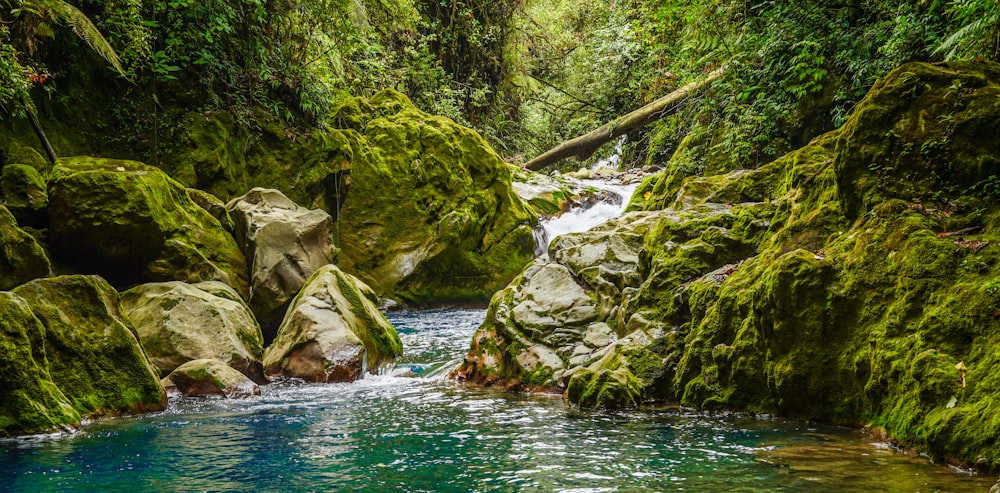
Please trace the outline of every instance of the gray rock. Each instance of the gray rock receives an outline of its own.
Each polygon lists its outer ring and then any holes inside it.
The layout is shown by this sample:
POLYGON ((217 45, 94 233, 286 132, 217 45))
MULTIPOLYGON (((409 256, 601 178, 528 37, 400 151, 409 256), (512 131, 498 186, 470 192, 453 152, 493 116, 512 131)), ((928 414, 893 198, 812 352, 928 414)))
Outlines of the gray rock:
POLYGON ((375 372, 380 367, 393 361, 402 354, 402 347, 396 331, 375 306, 375 293, 361 281, 341 271, 334 265, 327 265, 316 271, 292 303, 279 329, 275 340, 266 350, 263 361, 268 374, 320 382, 352 381, 363 377, 365 372, 375 372))
POLYGON ((249 309, 233 289, 221 282, 207 282, 194 285, 173 280, 173 282, 141 284, 122 295, 122 305, 132 321, 149 358, 162 374, 167 374, 189 361, 208 358, 221 360, 258 383, 266 383, 261 362, 263 341, 260 328, 249 309))
POLYGON ((279 191, 271 189, 254 188, 246 194, 229 202, 227 207, 234 221, 236 238, 250 265, 251 294, 249 304, 265 328, 268 336, 273 336, 272 328, 282 318, 286 305, 316 270, 334 261, 332 242, 332 218, 327 212, 317 209, 310 210, 297 205, 279 191))
POLYGON ((259 386, 240 372, 235 370, 222 361, 214 359, 197 359, 185 363, 177 368, 161 381, 170 396, 193 397, 219 395, 233 399, 237 399, 260 395, 261 391, 259 386))

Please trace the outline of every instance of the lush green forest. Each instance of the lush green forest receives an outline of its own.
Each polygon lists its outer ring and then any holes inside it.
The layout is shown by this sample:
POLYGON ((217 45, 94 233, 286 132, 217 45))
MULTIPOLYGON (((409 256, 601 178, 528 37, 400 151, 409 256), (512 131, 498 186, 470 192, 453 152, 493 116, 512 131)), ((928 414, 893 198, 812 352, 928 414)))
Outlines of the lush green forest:
POLYGON ((713 155, 714 168, 748 168, 764 163, 840 124, 876 79, 904 61, 997 58, 1000 9, 994 0, 896 2, 851 0, 824 2, 682 0, 677 2, 584 0, 427 1, 395 0, 162 0, 6 1, 1 5, 0 102, 16 117, 32 109, 44 119, 82 118, 90 122, 87 142, 65 142, 66 151, 83 150, 156 161, 172 151, 171 136, 181 113, 226 109, 253 137, 263 118, 279 123, 292 136, 324 124, 334 104, 350 96, 367 96, 392 87, 408 95, 419 108, 476 128, 509 160, 522 160, 640 106, 722 64, 730 67, 725 77, 670 118, 631 136, 631 163, 663 164, 689 132, 696 155, 713 155), (84 97, 101 90, 101 98, 84 97))

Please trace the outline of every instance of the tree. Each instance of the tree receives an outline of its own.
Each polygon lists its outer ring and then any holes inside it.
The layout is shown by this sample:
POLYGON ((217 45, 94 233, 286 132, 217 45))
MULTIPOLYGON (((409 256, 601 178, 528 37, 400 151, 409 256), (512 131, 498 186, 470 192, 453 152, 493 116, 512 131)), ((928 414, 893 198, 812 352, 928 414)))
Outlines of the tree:
POLYGON ((0 91, 0 110, 6 118, 23 115, 27 117, 50 162, 55 163, 56 155, 39 122, 29 92, 32 83, 43 83, 47 74, 32 61, 36 59, 38 43, 43 35, 52 35, 54 25, 66 25, 94 51, 124 76, 124 72, 117 53, 87 16, 74 6, 62 0, 1 0, 0 5, 6 8, 6 12, 0 12, 0 22, 16 25, 19 29, 20 50, 11 42, 14 38, 6 26, 0 28, 0 41, 4 41, 0 53, 0 79, 5 83, 0 91), (13 109, 7 108, 9 103, 13 109))

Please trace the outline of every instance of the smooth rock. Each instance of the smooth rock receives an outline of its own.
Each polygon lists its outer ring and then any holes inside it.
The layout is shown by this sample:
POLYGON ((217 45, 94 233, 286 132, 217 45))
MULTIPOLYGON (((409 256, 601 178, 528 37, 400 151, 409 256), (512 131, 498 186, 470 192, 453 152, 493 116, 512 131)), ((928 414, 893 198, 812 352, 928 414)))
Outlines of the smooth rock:
POLYGON ((189 361, 178 367, 161 381, 169 395, 178 395, 182 397, 198 397, 218 395, 233 399, 239 399, 254 396, 259 396, 261 392, 260 387, 243 374, 229 366, 226 362, 215 359, 199 359, 189 361))
POLYGON ((260 328, 249 309, 233 289, 217 280, 193 285, 177 281, 162 283, 149 283, 134 287, 122 295, 122 305, 132 322, 151 362, 165 375, 189 361, 201 359, 219 359, 261 385, 266 383, 262 365, 263 340, 260 328))
POLYGON ((324 211, 317 209, 310 210, 297 205, 279 191, 271 189, 254 188, 246 194, 229 202, 227 207, 234 220, 236 237, 250 264, 251 296, 249 304, 260 321, 268 330, 268 339, 272 339, 277 324, 283 316, 288 303, 317 269, 333 262, 332 233, 332 217, 324 211))
POLYGON ((263 363, 268 374, 317 382, 335 382, 352 381, 364 377, 364 372, 376 372, 381 367, 392 362, 402 354, 402 345, 395 330, 376 307, 374 293, 367 285, 333 265, 327 265, 315 272, 292 303, 279 329, 274 341, 265 352, 263 363))

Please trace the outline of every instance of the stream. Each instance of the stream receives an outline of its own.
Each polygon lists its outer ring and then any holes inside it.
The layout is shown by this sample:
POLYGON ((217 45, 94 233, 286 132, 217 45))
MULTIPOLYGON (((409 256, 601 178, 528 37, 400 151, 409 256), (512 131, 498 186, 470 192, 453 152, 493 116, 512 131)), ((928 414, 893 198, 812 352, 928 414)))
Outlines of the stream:
MULTIPOLYGON (((773 492, 955 492, 988 491, 994 480, 929 462, 926 458, 901 453, 853 430, 771 418, 699 413, 673 407, 620 413, 582 411, 568 407, 558 395, 526 395, 456 384, 445 377, 467 353, 473 334, 487 313, 483 309, 457 309, 387 314, 403 341, 404 355, 390 372, 351 383, 332 384, 276 383, 262 388, 262 395, 245 400, 195 399, 172 401, 165 412, 93 422, 71 436, 25 438, 0 442, 0 491, 13 493, 118 491, 141 492, 251 491, 288 493, 314 491, 385 492, 556 492, 577 493, 682 491, 773 492)), ((559 234, 588 228, 620 213, 631 192, 622 185, 619 198, 542 223, 549 241, 559 234)))
POLYGON ((674 409, 616 413, 580 411, 567 407, 559 396, 514 394, 456 384, 443 376, 467 350, 472 334, 485 315, 485 310, 440 310, 388 315, 400 333, 407 354, 392 372, 347 384, 274 384, 263 388, 263 396, 247 400, 193 399, 172 402, 166 412, 94 422, 72 437, 10 441, 0 445, 0 490, 10 492, 156 491, 161 492, 227 491, 500 492, 808 491, 869 492, 988 491, 993 479, 972 475, 895 451, 852 430, 775 419, 703 414, 674 409))

